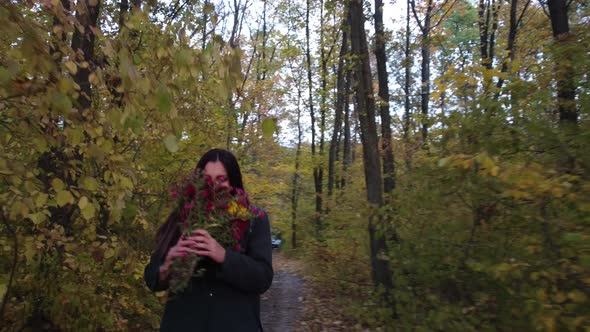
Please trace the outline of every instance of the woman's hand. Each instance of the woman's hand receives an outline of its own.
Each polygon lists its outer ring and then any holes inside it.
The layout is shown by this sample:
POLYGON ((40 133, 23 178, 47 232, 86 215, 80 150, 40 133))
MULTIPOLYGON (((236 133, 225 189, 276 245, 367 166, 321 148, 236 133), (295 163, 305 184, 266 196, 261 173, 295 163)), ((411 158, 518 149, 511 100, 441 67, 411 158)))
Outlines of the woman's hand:
POLYGON ((202 229, 192 231, 194 236, 192 236, 188 239, 196 242, 196 253, 201 256, 210 257, 214 261, 220 264, 224 262, 225 258, 226 251, 207 231, 202 229))
POLYGON ((179 257, 185 257, 189 253, 199 254, 195 248, 197 244, 193 240, 189 239, 185 239, 182 235, 174 246, 170 248, 167 254, 163 264, 159 267, 159 275, 160 281, 164 282, 168 280, 170 270, 170 266, 173 260, 179 257))

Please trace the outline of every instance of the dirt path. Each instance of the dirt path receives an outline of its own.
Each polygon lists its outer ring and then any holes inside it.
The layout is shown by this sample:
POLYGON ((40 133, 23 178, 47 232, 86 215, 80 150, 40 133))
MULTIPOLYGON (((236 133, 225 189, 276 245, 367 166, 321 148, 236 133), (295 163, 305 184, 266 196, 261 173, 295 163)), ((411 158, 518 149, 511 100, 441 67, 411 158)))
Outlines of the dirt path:
POLYGON ((304 268, 301 262, 289 258, 277 251, 273 251, 273 267, 275 272, 272 286, 261 298, 261 318, 263 326, 265 332, 317 332, 364 331, 360 327, 344 318, 339 305, 331 294, 322 289, 312 287, 311 281, 306 280, 304 276, 304 268))
POLYGON ((273 258, 274 278, 271 288, 261 296, 261 318, 264 331, 272 332, 295 331, 303 310, 302 305, 304 298, 305 290, 304 281, 300 274, 301 268, 298 262, 286 258, 278 251, 273 251, 273 258))

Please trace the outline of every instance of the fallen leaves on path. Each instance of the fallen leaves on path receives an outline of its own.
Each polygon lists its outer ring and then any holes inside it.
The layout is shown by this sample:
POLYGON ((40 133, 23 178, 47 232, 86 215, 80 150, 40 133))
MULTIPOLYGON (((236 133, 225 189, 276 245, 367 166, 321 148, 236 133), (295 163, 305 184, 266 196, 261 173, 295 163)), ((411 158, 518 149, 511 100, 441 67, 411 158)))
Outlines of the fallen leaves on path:
POLYGON ((342 306, 338 301, 333 293, 326 289, 319 286, 306 274, 304 262, 288 256, 278 251, 273 251, 273 265, 275 272, 281 275, 290 274, 299 276, 303 281, 303 287, 298 293, 297 302, 302 306, 297 313, 299 317, 296 321, 295 331, 307 332, 340 331, 365 331, 362 326, 344 315, 342 311, 342 306))

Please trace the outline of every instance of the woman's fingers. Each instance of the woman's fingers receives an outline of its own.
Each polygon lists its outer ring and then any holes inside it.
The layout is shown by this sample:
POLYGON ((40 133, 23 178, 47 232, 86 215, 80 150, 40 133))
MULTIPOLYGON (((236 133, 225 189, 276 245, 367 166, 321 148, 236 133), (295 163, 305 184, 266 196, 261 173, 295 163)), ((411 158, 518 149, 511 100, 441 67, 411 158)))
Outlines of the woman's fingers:
POLYGON ((186 256, 189 253, 197 254, 197 250, 195 249, 184 247, 177 247, 171 249, 167 257, 170 259, 186 256))
POLYGON ((196 236, 192 236, 187 239, 196 243, 204 242, 207 243, 211 241, 212 239, 211 237, 207 237, 202 235, 198 235, 196 236))
POLYGON ((195 242, 192 238, 189 238, 185 240, 179 240, 177 244, 177 247, 194 247, 196 243, 195 242))
POLYGON ((202 229, 199 229, 195 230, 191 233, 195 236, 203 236, 207 238, 212 238, 210 234, 206 230, 202 229))

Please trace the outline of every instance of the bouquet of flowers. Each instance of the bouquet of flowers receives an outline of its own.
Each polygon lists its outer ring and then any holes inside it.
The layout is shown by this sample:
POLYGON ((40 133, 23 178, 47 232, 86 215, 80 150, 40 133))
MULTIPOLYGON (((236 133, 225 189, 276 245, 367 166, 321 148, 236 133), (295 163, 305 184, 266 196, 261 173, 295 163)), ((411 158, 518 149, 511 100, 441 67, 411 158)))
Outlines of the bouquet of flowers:
MULTIPOLYGON (((175 201, 176 205, 181 208, 180 219, 181 236, 188 237, 192 236, 193 229, 205 229, 224 248, 235 248, 238 252, 242 250, 240 243, 249 225, 249 220, 262 212, 250 206, 245 192, 238 188, 232 193, 228 188, 221 186, 198 170, 187 176, 184 180, 170 188, 171 199, 175 201)), ((171 291, 175 293, 181 292, 187 288, 193 275, 202 276, 205 270, 203 267, 197 268, 198 264, 203 258, 195 254, 190 253, 172 262, 169 286, 171 291)))

